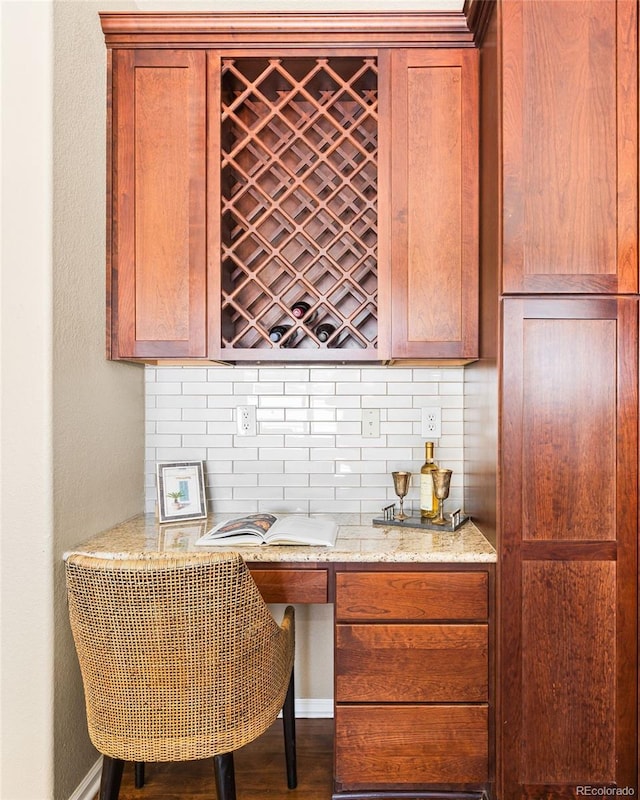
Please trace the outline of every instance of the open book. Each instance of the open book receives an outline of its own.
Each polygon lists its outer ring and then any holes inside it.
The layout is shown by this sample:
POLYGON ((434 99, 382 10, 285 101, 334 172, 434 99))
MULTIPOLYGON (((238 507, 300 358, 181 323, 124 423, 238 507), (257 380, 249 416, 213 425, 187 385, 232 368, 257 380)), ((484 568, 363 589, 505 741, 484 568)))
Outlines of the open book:
POLYGON ((196 541, 196 545, 207 546, 241 546, 266 544, 281 545, 335 546, 338 527, 333 520, 326 518, 309 517, 298 515, 288 515, 280 517, 267 513, 258 513, 222 521, 196 541))

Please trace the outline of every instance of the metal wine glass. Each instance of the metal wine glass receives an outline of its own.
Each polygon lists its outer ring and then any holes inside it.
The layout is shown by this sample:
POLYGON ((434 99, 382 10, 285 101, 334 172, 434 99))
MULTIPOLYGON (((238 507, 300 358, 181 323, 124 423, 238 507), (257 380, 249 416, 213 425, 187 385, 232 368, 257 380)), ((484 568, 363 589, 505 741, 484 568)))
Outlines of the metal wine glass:
POLYGON ((396 520, 404 520, 409 517, 403 512, 403 504, 404 498, 408 492, 411 473, 404 471, 393 471, 392 475, 394 482, 394 490, 400 501, 400 508, 399 513, 393 515, 396 520))
POLYGON ((434 492, 438 502, 437 514, 435 518, 430 521, 437 525, 445 525, 447 522, 444 517, 443 510, 444 500, 449 496, 450 484, 452 474, 452 470, 446 469, 437 469, 431 472, 434 485, 434 492))

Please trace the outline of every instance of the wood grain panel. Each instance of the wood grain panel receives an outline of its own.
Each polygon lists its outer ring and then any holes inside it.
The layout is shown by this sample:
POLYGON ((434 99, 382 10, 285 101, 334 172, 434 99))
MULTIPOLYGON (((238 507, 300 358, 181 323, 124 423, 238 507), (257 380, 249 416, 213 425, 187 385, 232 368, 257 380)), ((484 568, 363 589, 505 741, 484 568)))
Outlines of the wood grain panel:
POLYGON ((145 340, 187 339, 189 327, 189 294, 183 290, 189 283, 189 241, 187 235, 189 220, 189 145, 188 71, 183 68, 149 67, 136 69, 134 87, 135 99, 135 187, 136 337, 145 340))
POLYGON ((461 87, 462 78, 460 65, 446 68, 412 67, 408 69, 408 94, 410 100, 407 116, 408 138, 408 194, 412 201, 408 224, 408 295, 411 301, 408 329, 408 341, 440 341, 459 340, 462 335, 461 287, 462 271, 461 232, 462 226, 462 144, 460 135, 462 110, 461 87), (448 158, 434 158, 434 153, 446 153, 448 158))
POLYGON ((488 710, 486 705, 445 705, 419 705, 337 706, 335 719, 336 739, 335 743, 336 781, 344 789, 420 786, 427 784, 477 784, 488 780, 488 737, 487 728, 488 710))
POLYGON ((587 782, 591 784, 613 783, 616 779, 616 566, 614 562, 544 562, 528 561, 523 564, 522 601, 522 744, 520 756, 520 768, 523 784, 561 783, 578 784, 587 782))
POLYGON ((114 56, 114 217, 115 248, 112 254, 114 305, 112 356, 117 357, 193 357, 206 355, 205 136, 206 132, 205 54, 199 52, 117 51, 114 56))
POLYGON ((514 0, 503 7, 504 292, 636 292, 638 286, 637 231, 637 4, 623 0, 614 4, 605 0, 543 0, 534 3, 514 0))
POLYGON ((393 127, 392 174, 392 358, 477 357, 478 291, 478 71, 476 51, 395 51, 392 56, 392 123, 393 127))
POLYGON ((616 396, 617 372, 617 321, 613 319, 527 319, 523 329, 524 364, 523 383, 524 391, 522 412, 523 422, 523 539, 586 540, 610 540, 616 538, 616 486, 615 482, 617 417, 616 396))
POLYGON ((327 570, 321 569, 262 569, 250 567, 251 574, 255 581, 263 597, 267 603, 328 603, 328 575, 327 570))
POLYGON ((507 298, 503 304, 501 415, 502 429, 500 511, 502 535, 500 545, 500 700, 501 762, 499 796, 507 800, 575 796, 577 785, 611 784, 637 786, 637 657, 638 303, 637 298, 507 298), (606 467, 601 473, 585 447, 601 452, 606 467), (591 501, 592 512, 576 507, 591 501), (554 492, 553 475, 559 476, 554 492), (594 439, 589 428, 596 424, 594 439))
POLYGON ((414 624, 378 625, 337 625, 336 630, 336 660, 335 664, 336 702, 488 702, 488 630, 486 625, 418 625, 414 624))
POLYGON ((501 494, 501 513, 509 531, 517 529, 521 541, 615 541, 621 525, 632 531, 633 499, 636 493, 637 379, 637 307, 635 299, 531 299, 523 300, 504 300, 504 351, 502 384, 503 406, 503 490, 501 494))
POLYGON ((486 572, 426 572, 344 573, 337 572, 336 577, 336 619, 341 621, 374 620, 388 621, 401 620, 486 620, 488 611, 488 576, 486 572))

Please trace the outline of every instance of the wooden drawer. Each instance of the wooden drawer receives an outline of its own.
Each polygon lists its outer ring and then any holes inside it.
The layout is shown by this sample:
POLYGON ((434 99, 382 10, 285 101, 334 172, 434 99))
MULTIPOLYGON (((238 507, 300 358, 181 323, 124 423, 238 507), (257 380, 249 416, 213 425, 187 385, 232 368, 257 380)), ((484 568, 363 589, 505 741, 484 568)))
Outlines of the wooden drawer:
POLYGON ((328 577, 327 570, 307 569, 263 569, 250 567, 251 574, 266 602, 271 603, 328 603, 328 577))
POLYGON ((385 621, 408 620, 486 620, 488 615, 488 576, 486 572, 338 572, 336 576, 336 617, 337 621, 374 620, 385 621))
POLYGON ((488 702, 488 629, 486 624, 428 625, 411 624, 379 625, 361 624, 357 625, 337 625, 336 630, 336 702, 488 702))
POLYGON ((488 707, 484 705, 338 706, 336 707, 335 730, 336 783, 341 790, 352 789, 416 788, 431 784, 482 784, 488 780, 488 707))

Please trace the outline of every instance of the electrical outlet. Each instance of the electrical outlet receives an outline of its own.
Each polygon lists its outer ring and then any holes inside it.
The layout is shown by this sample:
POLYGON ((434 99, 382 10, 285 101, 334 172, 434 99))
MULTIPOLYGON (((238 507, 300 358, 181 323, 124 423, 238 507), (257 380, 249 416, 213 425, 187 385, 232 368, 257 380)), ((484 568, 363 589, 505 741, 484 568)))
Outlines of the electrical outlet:
POLYGON ((421 420, 421 436, 427 440, 440 438, 442 434, 441 411, 440 407, 426 407, 422 409, 421 420))
POLYGON ((380 413, 379 409, 364 409, 362 412, 362 434, 363 438, 380 438, 380 413))
POLYGON ((256 436, 257 432, 256 411, 256 406, 239 406, 237 409, 236 419, 237 423, 237 434, 243 436, 256 436))

